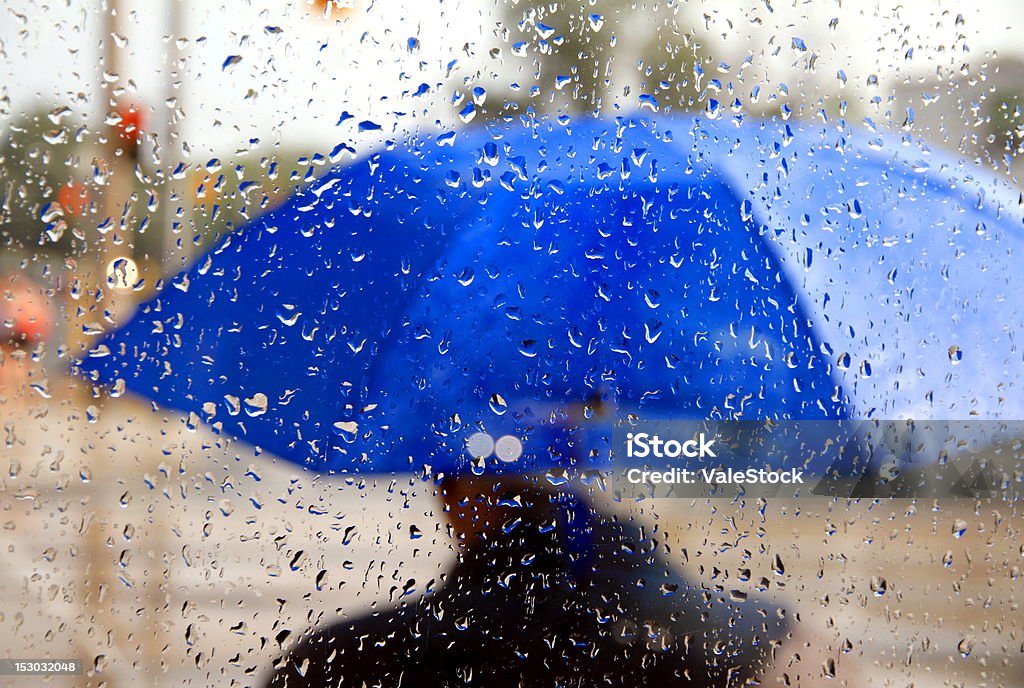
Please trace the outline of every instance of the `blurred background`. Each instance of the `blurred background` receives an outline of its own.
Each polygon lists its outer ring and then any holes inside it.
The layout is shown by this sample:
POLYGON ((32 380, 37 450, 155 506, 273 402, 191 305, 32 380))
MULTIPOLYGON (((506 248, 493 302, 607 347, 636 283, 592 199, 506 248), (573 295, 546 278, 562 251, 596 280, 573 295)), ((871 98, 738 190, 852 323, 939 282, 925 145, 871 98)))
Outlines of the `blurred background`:
MULTIPOLYGON (((595 0, 574 4, 533 0, 200 2, 196 0, 7 2, 0 9, 0 290, 6 300, 5 325, 23 340, 0 351, 0 522, 6 565, 0 568, 0 645, 6 657, 75 657, 88 661, 86 676, 47 679, 49 685, 253 685, 295 635, 342 610, 382 608, 435 587, 455 556, 435 508, 431 484, 407 477, 336 479, 308 474, 213 433, 193 419, 157 411, 129 396, 100 397, 65 374, 69 362, 213 242, 337 165, 400 143, 412 131, 458 132, 462 127, 500 118, 698 112, 710 117, 773 117, 835 122, 924 140, 1018 184, 1024 138, 1024 6, 1010 0, 847 3, 736 0, 709 2, 595 0)), ((1019 604, 1022 558, 1020 509, 996 502, 830 501, 772 502, 763 510, 730 503, 667 501, 629 506, 666 533, 681 560, 710 585, 757 588, 790 601, 867 663, 869 682, 879 686, 1024 686, 1019 604)), ((2 685, 28 685, 28 679, 0 677, 2 685)))

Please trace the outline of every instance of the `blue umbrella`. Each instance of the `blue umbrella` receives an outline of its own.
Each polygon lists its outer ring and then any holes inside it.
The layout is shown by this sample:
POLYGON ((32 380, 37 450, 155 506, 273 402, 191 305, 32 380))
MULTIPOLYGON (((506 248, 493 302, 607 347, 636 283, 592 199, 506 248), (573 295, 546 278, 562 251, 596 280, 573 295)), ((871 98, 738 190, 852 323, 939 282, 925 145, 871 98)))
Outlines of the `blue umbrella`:
POLYGON ((541 120, 438 135, 419 134, 329 173, 282 205, 234 233, 139 309, 131 322, 107 336, 78 367, 93 380, 124 386, 167 407, 197 414, 220 430, 319 472, 483 471, 479 457, 491 455, 492 468, 535 469, 553 465, 598 466, 607 458, 607 419, 627 415, 701 419, 1012 418, 1024 411, 1021 372, 1022 301, 1011 280, 1022 227, 1018 197, 1002 183, 906 138, 791 122, 683 119, 541 120))

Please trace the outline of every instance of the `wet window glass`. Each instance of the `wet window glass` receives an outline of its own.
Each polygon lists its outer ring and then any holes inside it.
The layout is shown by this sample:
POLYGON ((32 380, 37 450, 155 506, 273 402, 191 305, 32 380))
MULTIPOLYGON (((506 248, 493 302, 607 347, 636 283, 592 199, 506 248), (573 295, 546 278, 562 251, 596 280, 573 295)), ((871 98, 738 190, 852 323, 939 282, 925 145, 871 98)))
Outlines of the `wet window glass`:
POLYGON ((1024 250, 1022 12, 1013 2, 783 3, 774 1, 288 0, 209 3, 196 0, 9 0, 0 11, 0 507, 5 566, 0 567, 0 684, 16 686, 642 686, 1020 686, 1024 680, 1019 622, 1021 445, 1024 434, 1024 303, 1017 282, 1024 250))

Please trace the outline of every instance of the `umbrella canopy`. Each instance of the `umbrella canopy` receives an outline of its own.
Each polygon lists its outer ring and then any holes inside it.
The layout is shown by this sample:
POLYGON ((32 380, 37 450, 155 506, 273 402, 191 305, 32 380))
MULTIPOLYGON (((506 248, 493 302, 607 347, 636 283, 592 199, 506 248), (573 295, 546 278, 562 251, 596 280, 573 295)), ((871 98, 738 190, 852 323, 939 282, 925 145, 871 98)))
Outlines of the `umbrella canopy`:
POLYGON ((417 135, 333 172, 232 235, 140 308, 134 319, 105 338, 79 366, 93 381, 117 382, 166 406, 197 414, 215 426, 296 463, 321 471, 458 471, 474 468, 473 456, 495 455, 497 464, 521 470, 560 464, 598 465, 607 451, 607 419, 626 414, 697 419, 1006 418, 1024 413, 1021 373, 1022 300, 1010 279, 1022 232, 1018 196, 1001 183, 905 139, 781 121, 716 121, 682 118, 524 122, 439 135, 417 135))

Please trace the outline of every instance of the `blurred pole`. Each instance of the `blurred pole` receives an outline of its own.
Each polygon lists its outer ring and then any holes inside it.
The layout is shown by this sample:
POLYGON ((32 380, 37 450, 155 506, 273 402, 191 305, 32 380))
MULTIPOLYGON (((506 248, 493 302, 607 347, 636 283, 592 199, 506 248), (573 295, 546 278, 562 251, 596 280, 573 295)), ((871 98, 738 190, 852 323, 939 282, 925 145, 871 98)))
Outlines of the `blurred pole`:
MULTIPOLYGON (((116 298, 114 286, 107 281, 107 266, 119 259, 131 259, 131 243, 127 233, 131 227, 124 207, 130 200, 136 162, 130 154, 131 142, 125 138, 125 132, 118 122, 104 126, 105 141, 101 158, 106 167, 107 178, 102 200, 102 221, 110 223, 100 243, 101 265, 99 287, 103 290, 106 310, 114 311, 116 298)), ((121 13, 120 0, 106 0, 105 25, 103 38, 103 100, 102 111, 106 122, 110 116, 119 117, 126 113, 120 96, 123 64, 121 42, 125 41, 121 13)))
MULTIPOLYGON (((76 343, 84 349, 90 346, 92 337, 85 334, 83 326, 95 323, 106 329, 111 326, 109 319, 117 315, 119 298, 108 278, 108 265, 117 260, 130 258, 125 232, 129 226, 122 217, 133 186, 134 164, 129 158, 122 131, 111 117, 119 114, 121 71, 123 67, 121 56, 123 36, 120 0, 102 0, 103 25, 101 39, 103 48, 98 97, 100 106, 102 145, 94 165, 103 166, 106 179, 101 189, 99 226, 104 228, 97 242, 92 274, 84 275, 82 280, 88 291, 78 304, 80 309, 76 318, 76 343)), ((128 631, 118 620, 122 617, 114 609, 116 602, 112 599, 115 577, 111 551, 106 545, 109 523, 104 510, 98 505, 106 498, 116 471, 112 471, 111 458, 92 449, 87 457, 93 478, 93 504, 84 538, 84 547, 87 560, 85 571, 86 604, 93 624, 95 653, 119 658, 128 631)), ((114 687, 122 683, 116 667, 106 677, 107 685, 114 687)))
POLYGON ((166 175, 162 187, 163 256, 162 263, 165 276, 170 277, 182 269, 189 258, 191 217, 189 204, 185 196, 185 187, 174 179, 173 172, 177 166, 181 144, 181 118, 184 112, 184 91, 182 87, 186 71, 184 54, 178 43, 185 36, 185 0, 167 0, 167 12, 169 44, 166 64, 164 70, 164 102, 166 110, 165 127, 163 139, 163 167, 166 175), (175 223, 180 223, 176 230, 175 223))
MULTIPOLYGON (((152 269, 161 277, 169 279, 182 269, 190 258, 191 234, 191 205, 185 197, 185 186, 173 176, 182 156, 181 123, 184 113, 186 64, 181 42, 185 36, 185 0, 166 0, 166 24, 167 50, 163 67, 162 128, 159 139, 159 154, 155 161, 163 176, 158 191, 160 201, 159 210, 162 228, 161 254, 152 269)), ((145 587, 146 627, 141 648, 149 673, 156 675, 164 658, 163 650, 167 645, 167 631, 170 621, 165 614, 165 598, 169 581, 166 570, 162 581, 150 580, 145 587)), ((157 518, 152 523, 152 545, 157 555, 152 565, 165 558, 169 532, 166 518, 157 518)), ((140 452, 138 465, 153 470, 151 459, 159 460, 159 454, 151 450, 140 452)), ((151 285, 156 280, 146 279, 151 285)))
POLYGON ((77 284, 67 317, 67 342, 75 356, 83 354, 90 348, 99 328, 109 327, 111 323, 103 322, 103 310, 108 307, 107 265, 115 256, 112 243, 119 215, 117 186, 124 175, 117 162, 118 129, 110 121, 117 108, 117 82, 120 72, 120 50, 114 37, 120 34, 119 0, 98 0, 101 51, 94 101, 99 119, 96 131, 100 138, 92 163, 94 178, 96 182, 97 208, 95 232, 90 231, 85 251, 73 277, 77 284))

